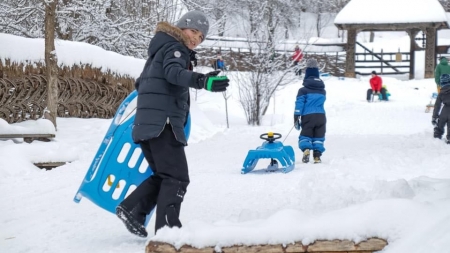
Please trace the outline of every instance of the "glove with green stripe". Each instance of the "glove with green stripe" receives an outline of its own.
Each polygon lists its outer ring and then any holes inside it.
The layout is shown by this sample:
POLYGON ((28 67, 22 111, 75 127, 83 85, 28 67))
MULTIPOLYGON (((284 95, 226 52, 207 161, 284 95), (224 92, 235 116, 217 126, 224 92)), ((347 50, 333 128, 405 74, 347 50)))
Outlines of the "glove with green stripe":
POLYGON ((209 91, 216 92, 221 92, 226 91, 226 89, 229 85, 229 79, 225 76, 217 76, 220 72, 220 70, 216 71, 213 71, 201 76, 198 80, 199 86, 209 91))

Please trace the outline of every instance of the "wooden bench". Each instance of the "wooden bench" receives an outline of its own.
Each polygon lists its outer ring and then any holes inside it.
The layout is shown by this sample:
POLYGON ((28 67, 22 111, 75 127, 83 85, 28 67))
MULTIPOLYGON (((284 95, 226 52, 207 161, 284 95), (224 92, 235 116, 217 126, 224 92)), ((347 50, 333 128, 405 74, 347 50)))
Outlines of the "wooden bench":
POLYGON ((30 143, 36 140, 47 142, 51 141, 51 138, 53 138, 56 136, 53 134, 0 134, 0 139, 12 139, 23 138, 24 141, 28 143, 30 143))
POLYGON ((41 169, 50 170, 52 169, 66 164, 66 162, 42 162, 38 163, 33 163, 33 164, 41 169))

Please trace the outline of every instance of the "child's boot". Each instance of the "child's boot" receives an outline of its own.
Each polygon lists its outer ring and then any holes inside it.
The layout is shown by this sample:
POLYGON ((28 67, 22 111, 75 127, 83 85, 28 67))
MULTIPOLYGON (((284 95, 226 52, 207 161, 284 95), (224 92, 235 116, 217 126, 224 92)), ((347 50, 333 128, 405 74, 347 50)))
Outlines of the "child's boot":
POLYGON ((320 160, 321 154, 321 152, 317 150, 314 150, 313 155, 314 159, 314 163, 321 163, 321 158, 320 160))
POLYGON ((145 216, 139 215, 136 214, 136 208, 132 211, 130 211, 124 206, 120 204, 116 207, 116 214, 119 219, 124 223, 126 227, 129 232, 141 237, 147 237, 148 234, 146 230, 144 225, 145 221, 145 216))
POLYGON ((309 161, 310 151, 309 149, 305 149, 303 153, 303 155, 302 162, 304 163, 308 163, 309 161))
POLYGON ((434 138, 442 139, 442 135, 443 135, 442 131, 437 127, 435 127, 434 130, 434 138))

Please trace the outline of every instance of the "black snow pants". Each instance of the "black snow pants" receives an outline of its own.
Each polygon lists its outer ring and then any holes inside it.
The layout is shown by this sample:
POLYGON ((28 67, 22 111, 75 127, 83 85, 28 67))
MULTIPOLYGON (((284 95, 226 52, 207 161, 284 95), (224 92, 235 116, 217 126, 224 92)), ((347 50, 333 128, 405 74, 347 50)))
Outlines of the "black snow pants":
MULTIPOLYGON (((372 89, 368 89, 367 92, 367 101, 369 102, 373 101, 372 98, 373 91, 372 89)), ((382 96, 382 100, 387 101, 386 89, 385 88, 381 88, 380 92, 382 96)))
POLYGON ((181 205, 189 183, 188 167, 183 144, 177 141, 173 132, 170 124, 167 124, 160 135, 156 138, 145 141, 140 143, 142 151, 153 173, 150 177, 142 182, 121 204, 129 210, 137 210, 132 213, 138 214, 137 220, 145 221, 145 217, 157 206, 155 228, 155 232, 166 225, 170 227, 176 226, 181 227, 181 223, 179 217, 181 205))
POLYGON ((439 118, 438 125, 435 127, 434 132, 434 137, 437 138, 441 138, 445 131, 445 127, 447 124, 447 134, 446 139, 449 140, 450 140, 450 105, 444 105, 440 114, 439 113, 439 118))

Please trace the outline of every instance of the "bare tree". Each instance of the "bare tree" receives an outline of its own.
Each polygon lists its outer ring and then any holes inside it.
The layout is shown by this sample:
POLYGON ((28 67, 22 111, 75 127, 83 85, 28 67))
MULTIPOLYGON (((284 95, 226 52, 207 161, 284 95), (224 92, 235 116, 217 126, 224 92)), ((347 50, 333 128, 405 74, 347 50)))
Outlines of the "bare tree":
POLYGON ((228 100, 231 96, 231 91, 230 93, 229 89, 226 91, 222 92, 223 97, 225 101, 225 105, 226 119, 227 128, 229 128, 229 124, 228 107, 228 100))
POLYGON ((439 1, 444 8, 446 12, 449 12, 450 10, 450 1, 448 0, 439 0, 439 1))
POLYGON ((55 31, 56 9, 58 4, 57 0, 43 0, 45 7, 45 62, 46 66, 47 88, 47 106, 44 112, 44 118, 49 119, 53 124, 56 129, 57 125, 56 123, 58 100, 58 77, 57 58, 54 41, 55 35, 55 31))
POLYGON ((44 6, 41 0, 2 0, 0 3, 0 25, 1 31, 6 33, 13 34, 29 38, 43 37, 43 26, 45 13, 44 6))
MULTIPOLYGON (((249 47, 251 48, 252 54, 246 61, 252 62, 253 69, 247 73, 239 73, 237 82, 239 87, 239 100, 245 112, 248 125, 261 125, 261 118, 265 113, 269 105, 270 100, 276 89, 281 87, 292 81, 295 77, 291 68, 286 68, 285 56, 280 54, 276 54, 274 44, 270 42, 257 41, 259 42, 249 42, 249 47)), ((250 41, 255 41, 250 38, 247 39, 250 41)))
MULTIPOLYGON (((146 49, 156 26, 157 22, 162 21, 175 22, 182 11, 180 0, 172 0, 145 1, 137 0, 98 0, 94 1, 76 0, 57 0, 56 18, 55 25, 56 38, 90 43, 115 52, 142 58, 146 58, 146 49)), ((45 8, 42 0, 1 0, 0 5, 0 29, 4 32, 31 38, 44 37, 44 30, 45 8)))

